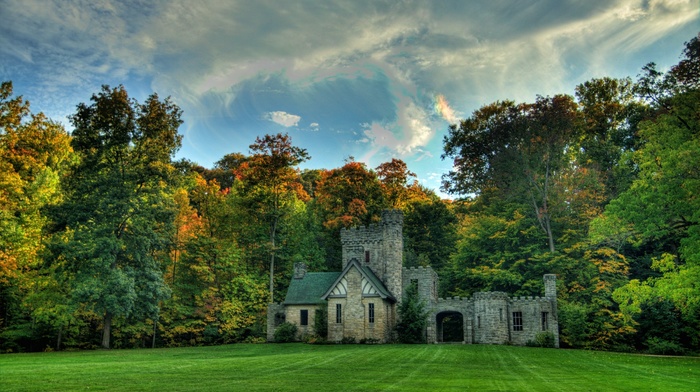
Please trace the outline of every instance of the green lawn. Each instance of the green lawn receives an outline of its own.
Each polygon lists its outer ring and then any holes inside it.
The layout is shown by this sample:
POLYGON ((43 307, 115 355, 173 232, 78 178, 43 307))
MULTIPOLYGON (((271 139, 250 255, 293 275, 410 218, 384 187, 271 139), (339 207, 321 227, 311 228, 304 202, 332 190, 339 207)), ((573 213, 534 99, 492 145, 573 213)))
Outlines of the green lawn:
POLYGON ((188 390, 215 391, 226 390, 243 391, 364 391, 381 390, 414 391, 465 390, 491 391, 700 391, 700 358, 657 357, 601 352, 484 345, 332 345, 278 344, 242 345, 212 347, 141 350, 124 350, 0 355, 0 391, 33 391, 82 390, 136 391, 143 390, 169 391, 188 390))

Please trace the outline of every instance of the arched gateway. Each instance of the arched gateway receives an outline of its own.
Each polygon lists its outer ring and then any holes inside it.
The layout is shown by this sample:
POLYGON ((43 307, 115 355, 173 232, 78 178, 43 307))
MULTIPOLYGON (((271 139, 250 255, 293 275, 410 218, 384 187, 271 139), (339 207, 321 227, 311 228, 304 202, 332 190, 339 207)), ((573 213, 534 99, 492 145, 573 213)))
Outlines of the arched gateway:
POLYGON ((297 263, 284 303, 268 305, 268 340, 274 340, 274 330, 282 320, 298 325, 299 338, 314 332, 312 328, 317 309, 326 308, 328 323, 328 339, 332 341, 348 339, 388 342, 392 340, 397 319, 396 309, 406 288, 415 283, 419 296, 426 306, 430 316, 425 333, 428 343, 451 342, 524 345, 541 333, 551 333, 558 348, 558 324, 555 274, 544 275, 544 297, 510 297, 504 292, 477 292, 470 298, 437 298, 439 277, 431 267, 402 268, 403 250, 403 216, 399 210, 383 211, 380 224, 341 231, 343 271, 339 272, 308 272, 302 263, 297 263))

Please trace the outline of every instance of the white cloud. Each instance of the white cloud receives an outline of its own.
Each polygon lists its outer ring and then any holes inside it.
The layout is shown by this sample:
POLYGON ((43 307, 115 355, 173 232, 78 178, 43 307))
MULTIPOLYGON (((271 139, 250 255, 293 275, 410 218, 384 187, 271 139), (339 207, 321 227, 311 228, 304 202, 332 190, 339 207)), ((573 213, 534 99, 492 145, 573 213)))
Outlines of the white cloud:
POLYGON ((267 119, 280 125, 287 127, 293 127, 298 125, 298 123, 301 119, 301 117, 297 115, 287 113, 283 111, 273 111, 275 112, 270 112, 266 114, 266 119, 267 119))

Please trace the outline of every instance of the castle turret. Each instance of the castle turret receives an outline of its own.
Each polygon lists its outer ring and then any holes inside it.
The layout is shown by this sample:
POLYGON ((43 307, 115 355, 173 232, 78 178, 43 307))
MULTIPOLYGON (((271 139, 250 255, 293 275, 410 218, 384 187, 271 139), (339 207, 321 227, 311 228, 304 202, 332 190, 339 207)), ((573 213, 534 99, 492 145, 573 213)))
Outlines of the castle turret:
POLYGON ((545 287, 545 296, 549 299, 555 299, 555 301, 557 297, 556 286, 556 274, 545 274, 543 278, 545 287))
POLYGON ((399 302, 402 294, 403 223, 403 213, 399 210, 384 210, 379 224, 341 230, 342 256, 343 269, 353 259, 370 268, 376 276, 380 278, 386 287, 399 302))
POLYGON ((383 262, 385 270, 383 280, 388 289, 396 298, 400 303, 402 296, 403 284, 402 280, 403 242, 403 215, 401 210, 385 210, 382 214, 382 219, 381 224, 383 241, 383 262))

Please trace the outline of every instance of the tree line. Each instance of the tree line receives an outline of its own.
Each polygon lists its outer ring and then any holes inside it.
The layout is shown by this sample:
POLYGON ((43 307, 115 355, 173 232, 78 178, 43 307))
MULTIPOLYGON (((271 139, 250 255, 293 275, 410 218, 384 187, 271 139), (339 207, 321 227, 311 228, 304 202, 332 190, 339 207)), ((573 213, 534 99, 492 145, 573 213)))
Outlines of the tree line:
POLYGON ((452 125, 445 136, 443 158, 453 161, 453 170, 443 176, 443 190, 459 198, 455 201, 441 200, 435 192, 420 185, 405 163, 397 158, 372 168, 349 157, 339 169, 299 169, 299 165, 312 157, 285 134, 256 137, 246 152, 226 154, 209 169, 175 155, 180 146, 181 109, 154 94, 141 103, 129 97, 123 86, 103 88, 71 115, 72 133, 42 114, 32 114, 28 102, 13 94, 11 82, 3 82, 0 92, 0 348, 5 352, 95 348, 164 347, 264 341, 266 303, 282 301, 295 263, 303 260, 314 271, 340 270, 339 228, 377 222, 383 208, 398 208, 404 212, 405 266, 432 265, 441 275, 441 296, 468 296, 477 291, 504 291, 518 295, 542 295, 542 274, 557 273, 561 346, 614 350, 678 353, 698 351, 700 340, 700 216, 698 168, 700 164, 700 44, 695 37, 687 43, 680 62, 663 73, 650 62, 636 79, 595 78, 576 87, 574 96, 561 94, 522 104, 507 100, 485 105, 458 124, 452 125))

